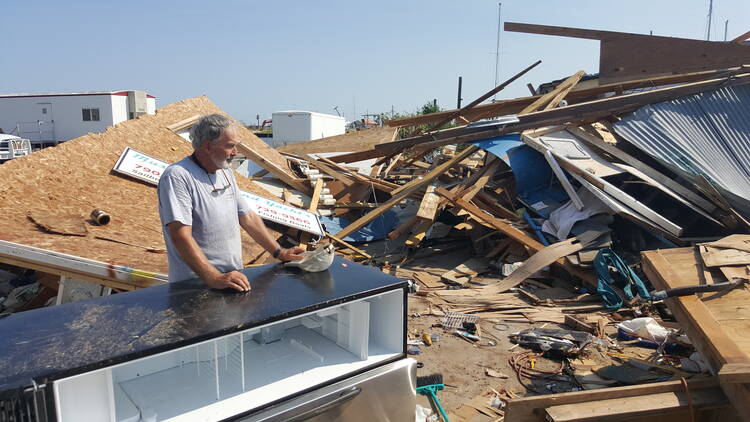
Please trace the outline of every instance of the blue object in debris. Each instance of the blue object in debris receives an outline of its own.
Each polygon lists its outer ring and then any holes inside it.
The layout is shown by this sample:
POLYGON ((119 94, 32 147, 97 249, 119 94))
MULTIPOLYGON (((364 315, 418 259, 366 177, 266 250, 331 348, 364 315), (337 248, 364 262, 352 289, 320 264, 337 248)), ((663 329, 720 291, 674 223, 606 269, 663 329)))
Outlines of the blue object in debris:
POLYGON ((534 210, 544 218, 548 218, 550 213, 560 204, 570 200, 543 155, 531 148, 521 141, 519 134, 509 134, 472 143, 489 152, 508 163, 513 171, 515 177, 518 196, 527 204, 534 205, 534 210))
POLYGON ((623 299, 615 291, 611 286, 616 286, 624 292, 627 300, 633 299, 637 294, 643 299, 649 299, 650 295, 642 281, 628 265, 613 251, 609 248, 601 248, 597 254, 593 262, 597 278, 597 292, 602 298, 607 308, 612 310, 616 310, 623 306, 623 299), (614 267, 617 271, 615 275, 610 272, 609 267, 614 267))
MULTIPOLYGON (((345 237, 343 240, 349 242, 366 242, 383 239, 400 223, 397 215, 394 211, 389 210, 360 229, 345 237)), ((324 227, 326 232, 334 234, 334 235, 352 223, 348 220, 340 217, 332 216, 322 216, 318 218, 324 227)))

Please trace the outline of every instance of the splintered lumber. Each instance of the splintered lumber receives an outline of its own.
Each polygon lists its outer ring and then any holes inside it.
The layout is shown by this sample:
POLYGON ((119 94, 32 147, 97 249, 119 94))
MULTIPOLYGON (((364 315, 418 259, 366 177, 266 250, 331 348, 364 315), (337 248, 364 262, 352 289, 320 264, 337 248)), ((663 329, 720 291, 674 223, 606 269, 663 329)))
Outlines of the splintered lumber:
POLYGON ((432 184, 427 187, 419 208, 416 215, 420 218, 431 221, 435 219, 439 204, 440 200, 439 196, 434 192, 436 186, 432 184))
POLYGON ((242 154, 255 163, 283 181, 283 182, 299 191, 307 194, 311 194, 311 189, 303 180, 296 177, 289 167, 287 159, 274 149, 270 147, 258 138, 254 136, 252 138, 246 136, 237 145, 237 150, 242 154))
POLYGON ((465 113, 499 92, 516 80, 541 63, 543 61, 539 60, 521 71, 507 80, 462 108, 451 113, 440 121, 424 132, 429 132, 444 125, 446 123, 456 118, 462 117, 465 113))
MULTIPOLYGON (((685 388, 681 381, 668 381, 655 383, 574 392, 513 398, 506 401, 505 416, 507 421, 520 422, 545 422, 545 410, 553 406, 559 406, 569 404, 586 403, 617 399, 634 398, 656 394, 675 392, 684 392, 685 388)), ((714 377, 707 379, 687 379, 688 388, 691 392, 714 388, 717 386, 717 381, 714 377)), ((640 419, 623 419, 635 421, 640 419)))
MULTIPOLYGON (((704 357, 714 373, 719 373, 725 365, 750 364, 750 337, 746 336, 750 328, 750 308, 746 307, 750 300, 750 291, 744 288, 737 288, 719 295, 704 295, 703 299, 694 295, 667 299, 666 303, 680 325, 685 330, 694 346, 704 357)), ((703 268, 692 248, 677 248, 666 250, 646 251, 642 253, 643 270, 655 288, 664 290, 679 287, 701 284, 703 268)), ((721 382, 721 387, 745 422, 750 420, 750 384, 721 382)))
POLYGON ((320 197, 324 183, 323 179, 319 178, 316 182, 315 185, 308 210, 314 213, 318 210, 317 209, 319 203, 320 197))
MULTIPOLYGON (((649 88, 694 82, 720 77, 729 76, 741 70, 742 66, 729 69, 714 70, 656 77, 642 78, 630 81, 602 84, 595 87, 582 89, 578 87, 570 92, 566 97, 569 103, 581 102, 596 98, 603 94, 613 92, 619 93, 640 88, 649 88)), ((491 103, 477 106, 471 110, 467 111, 465 116, 471 121, 479 120, 479 116, 489 117, 516 114, 525 107, 533 102, 540 96, 533 94, 534 96, 495 101, 491 103)), ((455 109, 428 114, 391 120, 386 124, 393 127, 399 127, 425 124, 438 121, 451 113, 455 113, 455 109)))
POLYGON ((734 234, 723 238, 706 244, 705 245, 717 248, 721 248, 734 249, 742 251, 750 252, 750 235, 734 234))
POLYGON ((551 406, 545 410, 547 420, 553 422, 596 422, 629 420, 642 420, 641 418, 648 416, 658 416, 662 417, 677 413, 684 413, 693 409, 697 410, 727 406, 728 402, 727 398, 720 388, 712 388, 688 392, 682 391, 661 393, 625 398, 607 399, 582 403, 551 406))
MULTIPOLYGON (((444 189, 440 188, 436 188, 436 192, 450 201, 453 205, 461 208, 470 213, 472 217, 498 230, 514 240, 526 246, 530 249, 535 252, 539 251, 545 248, 543 244, 519 229, 514 227, 510 224, 488 214, 474 205, 461 199, 454 199, 450 193, 444 189)), ((596 278, 588 271, 582 270, 574 266, 562 258, 553 261, 570 273, 577 276, 591 286, 596 286, 596 278)))
POLYGON ((558 98, 559 94, 566 95, 571 88, 575 86, 580 79, 585 75, 585 72, 581 70, 569 77, 564 81, 559 84, 551 91, 541 96, 535 101, 521 110, 518 114, 526 114, 541 109, 546 110, 555 106, 559 103, 562 98, 558 98), (545 107, 550 105, 552 107, 545 107))
POLYGON ((736 44, 741 43, 746 40, 749 39, 750 39, 750 31, 746 32, 732 40, 731 42, 736 44))
POLYGON ((472 278, 485 271, 489 268, 489 264, 486 260, 473 258, 462 263, 456 267, 441 275, 442 280, 450 283, 465 286, 472 278))
POLYGON ((413 277, 423 284, 428 288, 439 288, 446 286, 440 281, 440 277, 432 275, 423 271, 413 273, 413 277))
POLYGON ((430 183, 445 172, 456 165, 476 151, 477 147, 469 147, 451 159, 441 164, 426 174, 420 179, 413 180, 405 185, 398 193, 392 192, 392 198, 376 209, 371 211, 353 222, 336 234, 336 236, 342 239, 360 229, 366 225, 371 221, 381 215, 400 202, 410 194, 430 183))
POLYGON ((427 232, 432 225, 432 220, 428 220, 418 217, 416 223, 413 227, 411 236, 405 241, 405 246, 412 248, 417 247, 426 236, 427 232))
POLYGON ((355 247, 349 243, 341 239, 340 238, 329 233, 326 233, 326 236, 336 243, 340 244, 345 247, 366 258, 371 260, 372 256, 362 250, 355 247))
POLYGON ((495 292, 500 293, 516 286, 535 273, 566 256, 574 253, 584 248, 586 244, 575 237, 548 246, 543 249, 538 251, 528 259, 507 278, 495 285, 488 287, 495 292))
POLYGON ((599 120, 603 117, 636 109, 644 105, 665 101, 693 94, 717 89, 723 87, 741 85, 750 83, 750 74, 746 73, 738 74, 730 74, 729 76, 647 91, 606 98, 525 114, 518 114, 518 122, 499 127, 485 128, 473 128, 463 127, 445 130, 429 136, 424 135, 376 145, 376 149, 381 149, 390 152, 403 148, 415 146, 426 147, 427 145, 434 147, 457 143, 463 143, 544 126, 563 124, 574 122, 599 120))
POLYGON ((713 247, 705 244, 699 246, 700 254, 706 267, 730 266, 735 265, 745 265, 750 264, 750 252, 733 249, 726 249, 713 247))

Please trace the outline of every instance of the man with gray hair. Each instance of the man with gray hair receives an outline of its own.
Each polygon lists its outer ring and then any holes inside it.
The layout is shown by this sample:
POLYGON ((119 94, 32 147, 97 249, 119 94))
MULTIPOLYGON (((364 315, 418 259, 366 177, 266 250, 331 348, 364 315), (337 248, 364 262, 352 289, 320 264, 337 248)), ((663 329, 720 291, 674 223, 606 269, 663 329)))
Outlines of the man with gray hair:
POLYGON ((194 150, 193 154, 167 167, 160 179, 158 187, 159 212, 168 255, 169 281, 178 281, 200 277, 209 287, 219 289, 230 288, 240 291, 250 291, 250 285, 245 275, 240 272, 242 265, 241 227, 259 244, 275 258, 285 261, 300 260, 303 248, 283 249, 269 233, 260 217, 253 213, 244 199, 240 197, 235 177, 230 168, 231 161, 237 153, 240 132, 231 120, 220 114, 203 115, 189 131, 194 150))

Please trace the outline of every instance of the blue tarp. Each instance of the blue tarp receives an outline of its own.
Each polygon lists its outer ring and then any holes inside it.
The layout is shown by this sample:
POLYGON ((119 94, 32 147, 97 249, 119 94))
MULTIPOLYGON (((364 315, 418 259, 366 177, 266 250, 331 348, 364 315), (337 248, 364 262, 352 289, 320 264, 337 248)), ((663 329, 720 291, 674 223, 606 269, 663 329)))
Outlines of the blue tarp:
POLYGON ((517 193, 524 202, 530 205, 543 201, 548 204, 554 206, 547 209, 536 209, 545 219, 557 204, 566 202, 570 199, 561 186, 543 155, 531 148, 521 141, 519 134, 509 134, 472 143, 482 149, 489 152, 503 160, 512 168, 516 181, 517 193))

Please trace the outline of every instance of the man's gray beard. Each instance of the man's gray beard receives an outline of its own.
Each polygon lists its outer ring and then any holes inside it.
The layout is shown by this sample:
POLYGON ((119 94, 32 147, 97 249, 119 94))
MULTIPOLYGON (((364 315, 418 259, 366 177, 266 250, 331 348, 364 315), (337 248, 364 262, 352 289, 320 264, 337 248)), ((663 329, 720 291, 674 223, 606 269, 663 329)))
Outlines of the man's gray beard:
POLYGON ((220 169, 226 170, 231 168, 232 159, 230 159, 228 160, 214 161, 214 164, 220 169))

